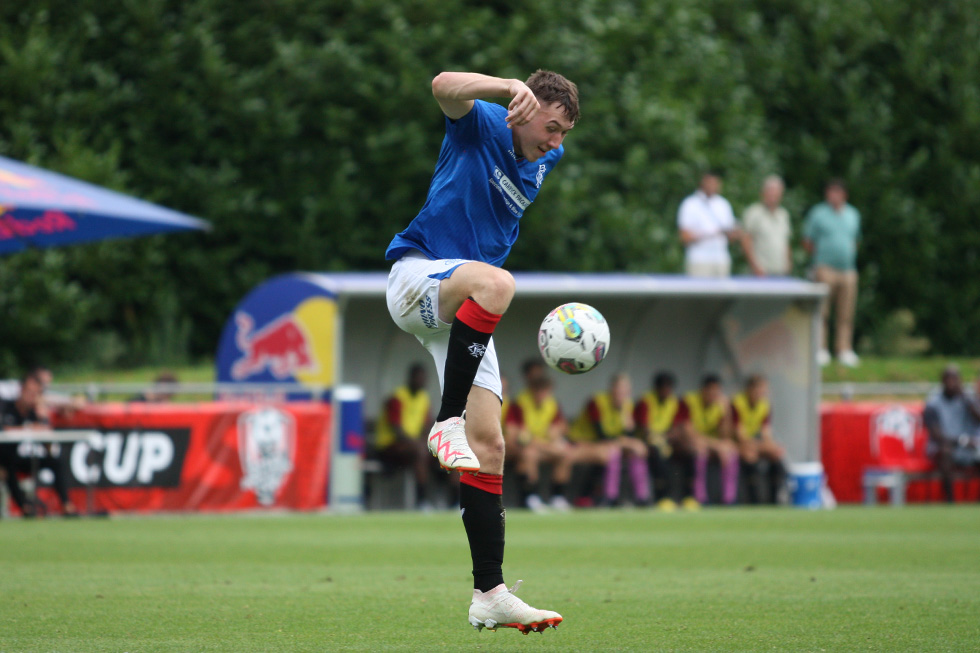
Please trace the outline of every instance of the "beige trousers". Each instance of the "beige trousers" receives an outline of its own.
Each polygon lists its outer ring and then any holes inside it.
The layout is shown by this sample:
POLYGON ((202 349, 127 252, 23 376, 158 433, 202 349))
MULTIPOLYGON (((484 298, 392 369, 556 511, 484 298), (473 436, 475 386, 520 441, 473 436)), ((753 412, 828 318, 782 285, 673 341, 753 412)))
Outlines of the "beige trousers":
POLYGON ((731 272, 731 262, 703 263, 685 261, 685 271, 688 276, 702 278, 726 278, 730 276, 731 272))
POLYGON ((857 293, 858 275, 856 271, 843 271, 827 266, 816 266, 814 274, 814 281, 829 285, 829 294, 826 301, 823 305, 823 315, 824 327, 821 333, 821 349, 827 349, 827 338, 830 327, 829 319, 832 305, 835 313, 835 349, 838 354, 847 351, 853 351, 853 324, 857 293))

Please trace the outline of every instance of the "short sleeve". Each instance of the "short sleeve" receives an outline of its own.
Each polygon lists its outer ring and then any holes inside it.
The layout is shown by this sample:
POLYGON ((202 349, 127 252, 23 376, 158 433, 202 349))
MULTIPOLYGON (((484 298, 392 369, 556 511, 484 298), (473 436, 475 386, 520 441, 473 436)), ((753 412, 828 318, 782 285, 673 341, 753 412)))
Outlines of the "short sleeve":
POLYGON ((522 426, 524 421, 522 409, 516 402, 511 404, 505 418, 505 423, 511 425, 522 426))
POLYGON ((720 208, 718 218, 721 222, 721 228, 727 230, 736 226, 736 221, 732 207, 729 201, 722 197, 718 197, 718 204, 720 208))
POLYGON ((683 400, 679 403, 677 412, 674 419, 674 425, 680 425, 690 420, 690 410, 687 401, 683 400))
POLYGON ((698 226, 698 222, 696 213, 694 209, 691 197, 687 197, 680 205, 678 211, 677 223, 679 228, 683 230, 696 230, 698 226))
POLYGON ((648 427, 648 415, 649 407, 647 401, 639 401, 634 408, 634 421, 638 427, 648 427))
POLYGON ((475 100, 473 108, 464 116, 454 121, 445 117, 447 139, 460 144, 474 144, 482 142, 491 134, 493 116, 493 110, 489 103, 481 100, 475 100))
POLYGON ((806 216, 804 226, 803 237, 808 240, 814 240, 816 236, 815 221, 815 207, 809 210, 806 216))

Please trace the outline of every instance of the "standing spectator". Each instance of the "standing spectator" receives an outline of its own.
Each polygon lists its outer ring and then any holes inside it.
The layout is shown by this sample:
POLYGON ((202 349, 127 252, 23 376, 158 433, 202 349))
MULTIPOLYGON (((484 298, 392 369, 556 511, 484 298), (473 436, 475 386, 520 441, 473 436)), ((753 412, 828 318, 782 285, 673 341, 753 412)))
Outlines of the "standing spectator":
POLYGON ((769 385, 767 379, 760 375, 752 375, 746 381, 743 392, 736 394, 731 401, 731 419, 742 463, 742 469, 748 480, 748 498, 750 503, 760 503, 761 464, 765 462, 768 482, 768 498, 770 503, 777 503, 779 492, 785 482, 784 449, 774 440, 771 423, 772 410, 769 395, 769 385))
POLYGON ((828 346, 829 320, 832 303, 835 314, 835 347, 840 363, 849 367, 856 367, 860 360, 853 350, 853 324, 858 284, 856 258, 861 229, 861 218, 859 212, 847 202, 848 192, 845 183, 839 179, 832 179, 824 186, 825 201, 814 206, 807 215, 804 233, 804 247, 812 256, 814 281, 829 285, 830 293, 823 307, 824 326, 818 360, 821 365, 829 363, 831 358, 828 346))
POLYGON ((940 474, 946 501, 953 502, 953 475, 956 467, 969 467, 978 464, 977 453, 973 440, 977 433, 980 422, 980 412, 976 403, 964 393, 959 369, 951 364, 943 370, 941 377, 942 388, 928 397, 922 418, 930 437, 928 450, 933 461, 940 474))
POLYGON ((781 204, 785 187, 782 178, 776 175, 769 175, 763 182, 759 201, 749 206, 743 214, 743 226, 750 240, 754 259, 758 266, 757 275, 788 276, 792 269, 792 255, 790 247, 791 226, 788 212, 781 204))
POLYGON ((426 369, 418 362, 409 367, 407 383, 397 388, 387 400, 377 425, 374 445, 379 459, 386 465, 395 468, 408 468, 413 470, 416 483, 416 506, 422 509, 430 508, 428 493, 432 459, 429 455, 424 437, 432 423, 430 397, 425 388, 427 377, 426 369))
POLYGON ((612 378, 609 391, 594 395, 587 404, 573 426, 574 439, 581 443, 576 448, 575 462, 604 462, 605 470, 603 504, 614 505, 619 499, 623 457, 626 457, 635 500, 641 505, 649 504, 651 497, 647 461, 647 446, 635 436, 634 407, 630 377, 624 373, 619 373, 612 378))
POLYGON ((680 405, 675 420, 679 445, 685 455, 693 459, 694 467, 694 499, 701 504, 708 502, 707 474, 709 459, 713 458, 718 461, 721 471, 722 499, 725 504, 734 504, 737 498, 739 462, 738 448, 731 434, 728 401, 724 394, 720 378, 715 374, 708 374, 703 378, 700 390, 687 393, 680 405))
POLYGON ((637 436, 648 445, 648 465, 654 488, 654 496, 660 509, 669 511, 675 509, 678 497, 672 496, 670 479, 674 460, 673 425, 680 403, 675 393, 676 379, 671 372, 659 372, 654 375, 652 389, 643 395, 637 403, 634 412, 637 436))
MULTIPOLYGON (((37 444, 15 443, 2 443, 0 447, 0 472, 3 476, 12 498, 24 516, 34 516, 40 506, 30 503, 17 481, 17 474, 32 472, 32 457, 36 459, 37 469, 48 469, 54 476, 54 487, 61 504, 63 515, 76 516, 78 511, 68 495, 66 459, 52 452, 51 447, 37 444)), ((47 423, 42 396, 44 389, 43 381, 34 373, 29 373, 22 376, 18 399, 0 401, 0 430, 47 429, 47 423)))
POLYGON ((729 241, 739 240, 754 272, 759 273, 760 269, 751 248, 751 244, 737 225, 732 208, 728 200, 721 196, 722 181, 719 172, 708 171, 703 173, 698 190, 683 200, 678 210, 678 224, 681 240, 685 247, 685 270, 687 275, 695 277, 723 278, 731 275, 731 259, 728 248, 729 241))
POLYGON ((565 494, 572 470, 571 448, 565 437, 567 424, 553 391, 553 380, 543 372, 528 379, 526 388, 515 397, 507 418, 508 432, 513 431, 519 453, 517 468, 522 480, 522 492, 525 505, 534 512, 544 512, 547 508, 538 491, 541 463, 549 463, 553 466, 550 493, 551 507, 563 511, 568 510, 570 506, 565 494))

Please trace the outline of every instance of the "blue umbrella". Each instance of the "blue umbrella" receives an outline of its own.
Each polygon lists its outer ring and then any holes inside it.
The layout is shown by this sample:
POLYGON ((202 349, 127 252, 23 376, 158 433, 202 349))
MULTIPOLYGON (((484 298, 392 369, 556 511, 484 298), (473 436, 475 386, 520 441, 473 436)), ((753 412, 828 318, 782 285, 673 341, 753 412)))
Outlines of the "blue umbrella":
POLYGON ((61 175, 0 156, 0 256, 27 249, 59 246, 120 237, 129 237, 176 231, 210 229, 209 223, 165 208, 61 175))

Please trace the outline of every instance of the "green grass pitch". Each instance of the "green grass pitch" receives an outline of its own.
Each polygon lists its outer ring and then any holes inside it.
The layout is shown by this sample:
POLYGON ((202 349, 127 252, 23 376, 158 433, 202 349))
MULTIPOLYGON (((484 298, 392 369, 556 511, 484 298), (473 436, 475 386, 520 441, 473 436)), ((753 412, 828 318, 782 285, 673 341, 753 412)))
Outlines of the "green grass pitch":
POLYGON ((519 594, 533 605, 560 611, 566 619, 559 629, 525 636, 512 629, 477 632, 468 625, 469 559, 458 514, 372 514, 353 516, 173 517, 0 522, 0 651, 436 651, 441 650, 560 651, 976 651, 980 646, 980 506, 845 509, 820 513, 786 509, 719 509, 669 514, 637 510, 592 511, 540 516, 514 510, 508 515, 506 579, 526 581, 519 594))

